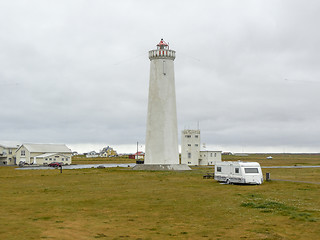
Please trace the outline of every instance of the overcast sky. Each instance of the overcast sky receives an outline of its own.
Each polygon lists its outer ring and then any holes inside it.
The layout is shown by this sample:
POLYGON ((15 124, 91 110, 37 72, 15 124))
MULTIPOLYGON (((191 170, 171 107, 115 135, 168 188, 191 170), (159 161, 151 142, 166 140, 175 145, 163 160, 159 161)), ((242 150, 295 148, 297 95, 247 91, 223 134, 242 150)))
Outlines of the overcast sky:
POLYGON ((176 52, 175 73, 179 135, 184 128, 196 129, 199 121, 201 140, 211 150, 246 152, 320 152, 320 55, 320 2, 316 0, 230 0, 166 1, 134 0, 130 1, 80 0, 0 0, 0 142, 63 143, 78 151, 99 150, 104 145, 114 146, 120 152, 133 152, 137 141, 143 145, 145 140, 149 71, 148 51, 155 48, 160 39, 164 38, 176 52))

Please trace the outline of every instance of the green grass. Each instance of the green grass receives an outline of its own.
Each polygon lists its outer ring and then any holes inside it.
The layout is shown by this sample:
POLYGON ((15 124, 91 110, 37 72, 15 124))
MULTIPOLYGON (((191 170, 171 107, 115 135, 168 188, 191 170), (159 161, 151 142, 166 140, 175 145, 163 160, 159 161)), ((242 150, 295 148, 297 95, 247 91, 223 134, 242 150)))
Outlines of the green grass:
POLYGON ((250 194, 245 201, 242 202, 240 206, 244 207, 255 208, 260 210, 260 212, 265 213, 280 214, 278 215, 288 216, 292 219, 296 219, 298 220, 311 222, 315 222, 319 219, 314 218, 312 213, 305 212, 300 209, 297 207, 291 206, 283 202, 277 201, 279 200, 269 199, 263 195, 250 194))
POLYGON ((282 165, 291 166, 299 166, 316 165, 320 165, 320 154, 250 154, 246 156, 223 155, 222 158, 223 161, 239 161, 237 160, 246 161, 251 161, 258 162, 263 166, 278 166, 282 165), (272 155, 273 159, 267 159, 265 158, 271 155, 272 155))
POLYGON ((115 163, 134 163, 137 161, 134 159, 130 159, 127 157, 98 157, 88 158, 83 155, 72 156, 72 164, 90 164, 115 163))
MULTIPOLYGON (((11 167, 0 167, 0 235, 0 239, 139 239, 317 239, 320 234, 320 185, 314 184, 270 181, 258 186, 232 185, 222 185, 211 179, 202 179, 202 175, 207 172, 212 172, 212 168, 202 167, 195 167, 193 171, 176 172, 136 171, 122 168, 98 169, 64 170, 62 175, 58 169, 50 170, 16 170, 11 167)), ((298 180, 311 179, 319 179, 320 169, 263 169, 271 172, 271 177, 284 178, 290 177, 298 180)))

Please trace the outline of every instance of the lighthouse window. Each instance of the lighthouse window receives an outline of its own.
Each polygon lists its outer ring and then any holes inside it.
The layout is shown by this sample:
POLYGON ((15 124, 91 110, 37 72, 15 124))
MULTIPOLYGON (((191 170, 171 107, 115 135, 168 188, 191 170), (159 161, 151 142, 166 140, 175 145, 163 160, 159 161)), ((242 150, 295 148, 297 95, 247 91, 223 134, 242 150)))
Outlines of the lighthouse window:
POLYGON ((166 75, 166 63, 167 62, 163 61, 163 74, 166 75))

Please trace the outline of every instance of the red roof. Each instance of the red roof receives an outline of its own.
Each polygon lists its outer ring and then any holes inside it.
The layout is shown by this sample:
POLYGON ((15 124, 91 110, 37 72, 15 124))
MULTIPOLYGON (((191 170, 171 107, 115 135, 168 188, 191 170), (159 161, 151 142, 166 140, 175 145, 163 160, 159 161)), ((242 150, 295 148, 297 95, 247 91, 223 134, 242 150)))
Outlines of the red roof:
MULTIPOLYGON (((138 152, 139 155, 144 155, 144 153, 142 152, 138 152)), ((137 155, 137 153, 133 154, 136 155, 137 155)))
POLYGON ((161 40, 157 46, 168 46, 168 45, 162 38, 161 40))

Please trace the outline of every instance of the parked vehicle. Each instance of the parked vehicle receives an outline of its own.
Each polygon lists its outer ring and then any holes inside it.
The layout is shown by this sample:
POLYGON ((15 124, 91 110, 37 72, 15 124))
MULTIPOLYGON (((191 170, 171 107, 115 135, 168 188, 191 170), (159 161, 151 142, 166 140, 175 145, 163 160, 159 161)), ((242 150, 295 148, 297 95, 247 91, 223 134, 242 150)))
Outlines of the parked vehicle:
POLYGON ((18 165, 20 166, 18 167, 22 167, 26 165, 25 161, 20 161, 18 165))
POLYGON ((51 167, 58 167, 62 166, 62 164, 58 162, 51 162, 53 163, 49 163, 48 166, 51 167))
POLYGON ((229 184, 262 184, 263 182, 263 176, 261 168, 259 163, 255 162, 243 162, 239 161, 237 162, 226 161, 222 162, 217 162, 215 166, 215 180, 229 184))

